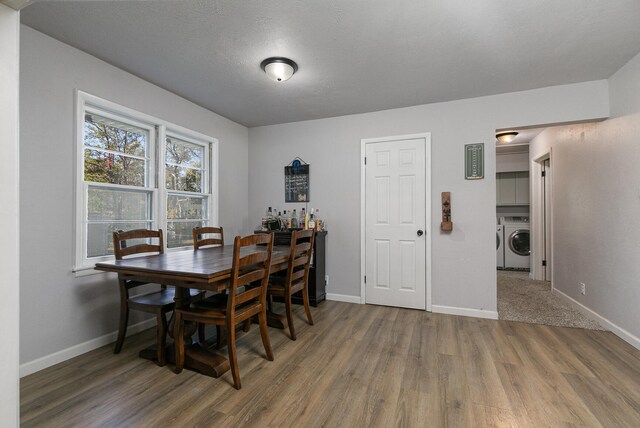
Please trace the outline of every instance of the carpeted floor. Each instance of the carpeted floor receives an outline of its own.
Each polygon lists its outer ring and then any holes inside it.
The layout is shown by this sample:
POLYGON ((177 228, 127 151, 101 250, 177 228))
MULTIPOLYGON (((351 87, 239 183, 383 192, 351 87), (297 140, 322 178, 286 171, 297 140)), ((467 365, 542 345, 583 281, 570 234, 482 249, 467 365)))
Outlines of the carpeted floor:
POLYGON ((497 303, 499 319, 563 327, 581 328, 595 330, 606 330, 597 323, 573 308, 560 298, 552 293, 550 282, 530 280, 528 272, 504 271, 498 271, 497 303))

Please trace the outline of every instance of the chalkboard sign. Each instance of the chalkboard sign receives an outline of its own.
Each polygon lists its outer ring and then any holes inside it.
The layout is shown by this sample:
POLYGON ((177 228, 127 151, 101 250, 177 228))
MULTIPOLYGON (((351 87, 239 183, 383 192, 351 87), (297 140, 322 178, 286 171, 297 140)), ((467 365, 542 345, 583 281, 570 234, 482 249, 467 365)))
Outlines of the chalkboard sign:
POLYGON ((309 202, 309 164, 303 164, 298 158, 289 165, 284 167, 285 179, 285 202, 309 202))
POLYGON ((484 143, 477 143, 475 144, 465 144, 465 178, 468 180, 484 179, 484 143))

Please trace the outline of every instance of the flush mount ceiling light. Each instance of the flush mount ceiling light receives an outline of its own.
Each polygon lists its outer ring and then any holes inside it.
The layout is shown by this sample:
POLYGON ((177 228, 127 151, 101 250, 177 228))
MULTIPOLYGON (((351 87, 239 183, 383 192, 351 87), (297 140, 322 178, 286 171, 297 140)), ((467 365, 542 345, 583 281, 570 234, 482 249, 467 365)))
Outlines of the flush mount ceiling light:
POLYGON ((504 132, 500 132, 496 134, 496 139, 501 143, 509 143, 514 140, 514 139, 518 134, 518 132, 514 131, 506 131, 504 132))
POLYGON ((271 57, 262 61, 261 68, 267 75, 271 79, 278 82, 287 81, 298 69, 297 63, 287 58, 281 57, 271 57))

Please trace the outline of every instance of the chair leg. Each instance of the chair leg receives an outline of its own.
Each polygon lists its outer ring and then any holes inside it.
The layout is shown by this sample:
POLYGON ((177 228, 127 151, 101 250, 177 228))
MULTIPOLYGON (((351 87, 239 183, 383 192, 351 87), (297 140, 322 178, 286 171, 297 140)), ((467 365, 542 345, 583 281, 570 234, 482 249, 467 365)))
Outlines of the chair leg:
POLYGON ((274 358, 270 343, 268 332, 266 311, 263 309, 259 314, 259 319, 260 331, 263 344, 266 354, 268 360, 273 362, 274 358))
POLYGON ((303 302, 309 325, 314 325, 314 323, 311 314, 309 301, 309 297, 308 288, 307 287, 303 288, 303 302))
POLYGON ((239 390, 241 386, 239 371, 237 360, 236 343, 236 339, 235 326, 233 325, 232 320, 227 320, 226 327, 227 344, 229 360, 230 364, 230 369, 232 373, 234 383, 234 387, 239 390))
POLYGON ((182 318, 180 313, 177 311, 174 312, 175 322, 174 336, 175 360, 175 373, 181 373, 183 369, 184 363, 184 348, 183 327, 184 329, 182 318))
POLYGON ((200 343, 203 343, 205 340, 205 329, 206 325, 203 323, 198 323, 198 339, 200 343))
POLYGON ((294 325, 293 323, 292 308, 291 294, 287 294, 285 301, 286 314, 290 336, 292 340, 296 340, 296 335, 294 325))
POLYGON ((167 329, 168 329, 166 317, 163 311, 159 311, 157 314, 157 364, 161 367, 165 365, 165 355, 166 341, 167 329))
POLYGON ((121 302, 120 318, 119 323, 119 328, 118 337, 115 346, 114 353, 116 354, 120 353, 125 339, 129 315, 129 308, 125 300, 124 302, 121 302))

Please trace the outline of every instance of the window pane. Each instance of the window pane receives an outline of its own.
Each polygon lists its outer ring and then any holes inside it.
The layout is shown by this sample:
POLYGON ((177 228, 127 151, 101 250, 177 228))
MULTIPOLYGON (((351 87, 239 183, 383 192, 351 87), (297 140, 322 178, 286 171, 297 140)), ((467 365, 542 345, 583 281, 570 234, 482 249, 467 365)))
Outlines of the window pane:
POLYGON ((148 131, 143 129, 97 115, 89 113, 85 114, 84 131, 84 145, 86 146, 108 150, 144 157, 146 153, 146 149, 149 138, 148 131))
POLYGON ((166 139, 166 163, 176 164, 180 166, 203 169, 204 147, 202 146, 191 143, 171 137, 166 139))
POLYGON ((206 219, 207 207, 207 197, 199 197, 180 195, 169 195, 167 198, 167 219, 206 219))
POLYGON ((87 218, 89 221, 96 220, 150 220, 150 198, 148 192, 124 190, 117 190, 94 187, 89 187, 88 192, 88 211, 87 218))
POLYGON ((116 223, 89 223, 87 229, 87 258, 109 255, 113 255, 113 241, 112 232, 119 230, 148 229, 152 226, 152 222, 137 222, 125 223, 120 222, 116 223))
POLYGON ((166 165, 166 188, 169 190, 174 190, 196 192, 202 192, 202 173, 200 170, 170 165, 166 165))
POLYGON ((125 185, 138 186, 145 186, 145 171, 146 161, 125 156, 112 154, 90 149, 85 149, 84 156, 84 181, 125 185))
POLYGON ((193 228, 205 226, 204 221, 200 220, 200 221, 179 222, 167 221, 167 247, 172 248, 186 246, 193 246, 192 232, 193 228))

